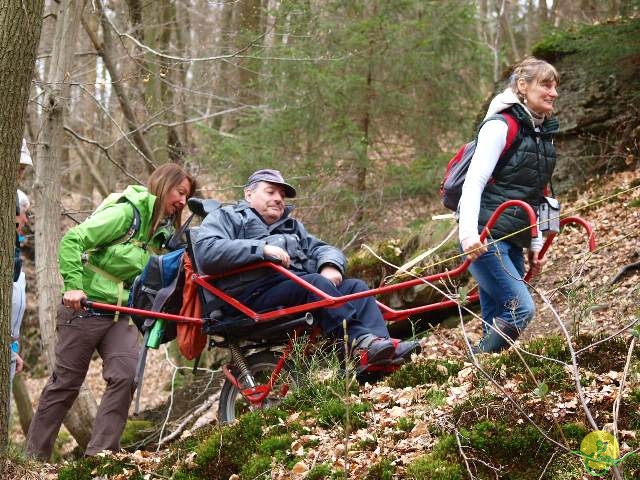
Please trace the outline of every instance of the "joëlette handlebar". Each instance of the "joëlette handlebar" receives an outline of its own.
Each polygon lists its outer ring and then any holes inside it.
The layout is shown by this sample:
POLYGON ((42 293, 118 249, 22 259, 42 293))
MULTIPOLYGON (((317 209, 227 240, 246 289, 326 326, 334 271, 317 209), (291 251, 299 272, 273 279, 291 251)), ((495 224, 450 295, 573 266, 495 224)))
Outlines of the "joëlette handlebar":
POLYGON ((124 314, 135 315, 158 319, 164 319, 180 323, 184 323, 203 324, 203 319, 199 318, 152 311, 144 310, 130 307, 113 305, 89 300, 87 299, 81 301, 82 307, 100 311, 117 312, 124 314))
MULTIPOLYGON (((594 232, 592 226, 585 220, 577 216, 569 216, 560 220, 560 229, 562 230, 567 224, 577 224, 583 227, 587 234, 587 244, 590 252, 594 252, 597 246, 594 232)), ((542 259, 550 247, 557 233, 548 234, 541 250, 538 255, 538 259, 542 259)), ((526 274, 524 278, 525 282, 530 280, 532 276, 532 270, 530 269, 526 274)))

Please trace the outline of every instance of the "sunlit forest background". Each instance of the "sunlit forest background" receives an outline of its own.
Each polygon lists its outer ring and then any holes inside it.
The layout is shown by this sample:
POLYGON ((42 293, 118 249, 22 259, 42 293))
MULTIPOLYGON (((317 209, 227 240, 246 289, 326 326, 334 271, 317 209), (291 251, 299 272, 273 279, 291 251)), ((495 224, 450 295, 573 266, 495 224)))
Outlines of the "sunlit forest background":
MULTIPOLYGON (((279 168, 301 191, 296 211, 311 230, 345 248, 385 231, 402 213, 395 207, 420 208, 436 197, 443 166, 452 150, 473 133, 481 107, 511 64, 529 54, 541 36, 558 28, 636 14, 639 1, 455 0, 451 1, 287 0, 200 1, 196 0, 111 0, 89 3, 84 9, 67 77, 71 84, 68 113, 64 121, 63 160, 60 170, 64 216, 82 220, 105 195, 130 183, 143 183, 154 166, 171 160, 185 164, 200 178, 202 196, 235 201, 241 194, 239 189, 250 172, 261 167, 279 168)), ((27 138, 35 155, 45 95, 55 86, 46 78, 55 42, 55 2, 47 1, 34 85, 28 108, 27 138)))

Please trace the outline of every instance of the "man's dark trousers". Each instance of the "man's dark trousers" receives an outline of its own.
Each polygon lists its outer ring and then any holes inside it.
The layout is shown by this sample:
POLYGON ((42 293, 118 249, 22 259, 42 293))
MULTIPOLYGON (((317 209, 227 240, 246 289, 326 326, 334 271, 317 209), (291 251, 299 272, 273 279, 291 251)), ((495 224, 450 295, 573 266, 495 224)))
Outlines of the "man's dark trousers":
MULTIPOLYGON (((388 338, 389 333, 385 322, 373 296, 368 296, 348 302, 337 307, 316 309, 311 312, 317 320, 324 334, 342 338, 344 334, 342 325, 345 318, 347 321, 347 333, 351 341, 366 334, 372 334, 379 337, 388 338)), ((237 296, 239 300, 253 310, 260 312, 271 310, 278 307, 288 307, 307 303, 319 300, 318 296, 291 280, 281 276, 268 280, 250 292, 237 296)), ((362 280, 347 278, 337 287, 328 279, 317 273, 305 273, 297 275, 302 279, 331 296, 338 297, 368 290, 368 286, 362 280)))

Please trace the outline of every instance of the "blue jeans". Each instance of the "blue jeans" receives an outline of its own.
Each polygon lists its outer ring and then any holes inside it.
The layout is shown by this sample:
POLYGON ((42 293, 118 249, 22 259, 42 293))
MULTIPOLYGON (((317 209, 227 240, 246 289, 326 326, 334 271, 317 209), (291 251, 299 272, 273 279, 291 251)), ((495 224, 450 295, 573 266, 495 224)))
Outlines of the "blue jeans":
MULTIPOLYGON (((385 322, 373 296, 369 296, 348 302, 337 307, 316 309, 312 313, 317 319, 324 334, 341 338, 344 334, 342 324, 343 320, 347 319, 347 331, 349 338, 353 340, 365 334, 372 334, 379 337, 388 338, 389 333, 385 322)), ((318 296, 291 280, 284 277, 279 276, 270 280, 261 287, 257 287, 249 293, 239 295, 237 299, 256 311, 265 311, 280 307, 286 307, 298 305, 318 300, 318 296)), ((329 295, 337 297, 368 290, 368 286, 362 280, 346 278, 337 288, 326 278, 317 273, 299 274, 298 276, 329 295)))
POLYGON ((532 297, 523 279, 525 270, 523 249, 507 241, 499 241, 488 246, 488 251, 470 264, 469 270, 479 286, 480 302, 483 320, 483 339, 480 344, 480 350, 485 351, 498 351, 508 346, 509 342, 493 331, 494 319, 499 319, 509 329, 513 331, 516 338, 532 319, 535 313, 535 305, 532 297))

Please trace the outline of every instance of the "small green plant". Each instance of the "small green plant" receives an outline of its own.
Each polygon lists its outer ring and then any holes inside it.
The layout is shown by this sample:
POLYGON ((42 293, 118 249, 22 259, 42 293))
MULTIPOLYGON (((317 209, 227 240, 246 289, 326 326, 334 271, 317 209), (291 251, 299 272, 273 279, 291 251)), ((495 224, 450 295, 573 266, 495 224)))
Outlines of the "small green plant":
POLYGON ((542 480, 582 480, 585 476, 585 470, 583 461, 579 456, 569 453, 564 453, 557 455, 549 465, 542 480))
POLYGON ((406 473, 409 478, 416 480, 428 479, 435 480, 461 480, 464 478, 457 454, 457 445, 454 435, 443 435, 430 454, 419 457, 407 466, 406 473))
POLYGON ((358 448, 361 450, 367 450, 372 451, 376 449, 378 445, 378 443, 377 439, 373 438, 366 438, 364 439, 359 441, 358 444, 358 448))
POLYGON ((336 425, 342 425, 349 431, 366 426, 364 415, 372 406, 367 403, 360 403, 349 406, 345 404, 343 400, 335 398, 326 401, 318 407, 318 424, 325 427, 330 428, 336 425))
MULTIPOLYGON (((208 432, 207 436, 201 439, 193 445, 191 450, 196 452, 195 463, 190 466, 182 466, 176 473, 175 478, 227 478, 231 475, 240 471, 244 468, 251 469, 252 473, 259 474, 264 466, 266 455, 256 454, 262 448, 266 451, 274 452, 278 447, 284 444, 285 427, 281 426, 281 420, 286 416, 285 412, 274 409, 266 409, 247 413, 239 418, 238 422, 232 425, 214 429, 208 432), (265 437, 263 430, 265 426, 270 426, 269 435, 265 437)), ((269 456, 269 465, 271 461, 269 456)))
POLYGON ((258 480, 260 479, 265 480, 269 479, 272 468, 271 464, 271 460, 268 456, 258 455, 247 460, 247 461, 242 467, 240 471, 240 477, 258 480))
POLYGON ((450 376, 455 376, 462 369, 462 364, 459 362, 444 360, 425 360, 427 361, 416 363, 407 363, 400 369, 392 374, 387 380, 388 385, 394 388, 403 388, 432 383, 442 384, 448 380, 450 376))
POLYGON ((438 407, 445 404, 445 394, 442 390, 435 388, 431 388, 424 394, 424 399, 430 406, 434 407, 438 407))
POLYGON ((415 421, 411 418, 403 417, 398 420, 396 427, 397 429, 404 432, 408 432, 412 430, 415 425, 415 421))
POLYGON ((94 456, 83 458, 72 462, 58 471, 58 480, 90 480, 97 477, 106 478, 112 478, 118 476, 122 476, 134 480, 143 480, 143 475, 139 471, 123 461, 109 456, 94 456))
POLYGON ((395 468, 391 460, 387 458, 384 458, 370 468, 363 480, 392 480, 395 468))
POLYGON ((306 476, 307 480, 321 480, 330 477, 332 471, 330 466, 326 464, 318 464, 311 469, 306 476))

